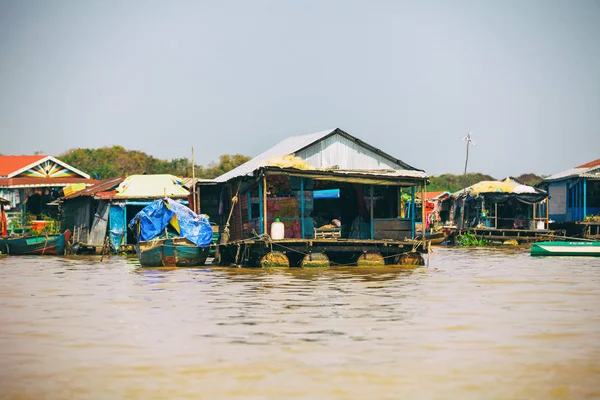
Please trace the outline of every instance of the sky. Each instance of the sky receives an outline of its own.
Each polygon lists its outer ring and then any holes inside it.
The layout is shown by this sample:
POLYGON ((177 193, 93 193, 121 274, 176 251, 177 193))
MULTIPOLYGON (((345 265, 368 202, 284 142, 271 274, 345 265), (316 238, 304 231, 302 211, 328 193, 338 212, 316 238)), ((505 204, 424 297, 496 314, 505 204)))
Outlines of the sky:
POLYGON ((255 156, 284 138, 337 127, 432 175, 464 172, 466 143, 462 138, 470 131, 475 144, 469 151, 468 171, 487 173, 497 178, 531 172, 546 176, 600 158, 600 1, 579 0, 427 1, 278 0, 268 1, 0 0, 0 154, 41 154, 57 156, 73 148, 95 148, 117 145, 165 159, 195 156, 195 163, 206 165, 225 153, 255 156))

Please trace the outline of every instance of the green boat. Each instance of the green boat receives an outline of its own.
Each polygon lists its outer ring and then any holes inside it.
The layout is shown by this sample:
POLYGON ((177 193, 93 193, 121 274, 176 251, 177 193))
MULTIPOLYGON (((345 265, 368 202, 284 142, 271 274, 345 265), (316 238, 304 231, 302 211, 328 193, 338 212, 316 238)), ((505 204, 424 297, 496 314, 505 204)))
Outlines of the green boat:
POLYGON ((58 234, 39 235, 31 236, 5 237, 0 237, 0 251, 5 254, 10 255, 64 255, 67 243, 71 235, 70 231, 66 230, 64 233, 58 234))
POLYGON ((600 242, 575 242, 556 241, 552 242, 543 242, 533 243, 530 254, 532 256, 593 256, 600 257, 600 242))
POLYGON ((141 265, 144 267, 187 267, 200 266, 204 265, 208 255, 208 248, 201 248, 187 238, 179 237, 156 239, 143 242, 139 242, 136 247, 136 251, 141 265))

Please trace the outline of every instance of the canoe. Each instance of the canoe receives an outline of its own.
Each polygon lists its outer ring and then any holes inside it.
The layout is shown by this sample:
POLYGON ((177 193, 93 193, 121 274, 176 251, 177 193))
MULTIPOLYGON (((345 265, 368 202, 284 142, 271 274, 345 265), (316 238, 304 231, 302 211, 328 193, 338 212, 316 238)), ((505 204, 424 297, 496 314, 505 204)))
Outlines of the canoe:
POLYGON ((10 237, 0 237, 0 251, 8 255, 64 255, 65 253, 66 244, 70 237, 70 231, 67 229, 64 233, 56 234, 10 237))
POLYGON ((532 256, 600 256, 600 242, 577 242, 556 241, 552 242, 543 242, 533 243, 530 254, 532 256))
POLYGON ((201 248, 187 238, 179 237, 171 237, 173 238, 154 239, 147 241, 138 242, 136 246, 136 252, 140 263, 142 267, 187 267, 200 266, 204 265, 208 255, 208 248, 201 248))

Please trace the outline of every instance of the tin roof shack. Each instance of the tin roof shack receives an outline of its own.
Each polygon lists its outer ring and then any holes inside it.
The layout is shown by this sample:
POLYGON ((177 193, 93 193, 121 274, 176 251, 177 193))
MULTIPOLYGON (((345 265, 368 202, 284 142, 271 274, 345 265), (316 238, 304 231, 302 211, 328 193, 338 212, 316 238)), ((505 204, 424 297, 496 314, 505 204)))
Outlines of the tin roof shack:
POLYGON ((64 229, 72 229, 72 251, 75 253, 95 253, 101 250, 107 235, 108 214, 109 200, 100 200, 95 196, 99 193, 106 192, 114 189, 122 182, 124 178, 112 178, 101 181, 92 186, 79 190, 73 192, 60 198, 58 202, 61 225, 64 229))
POLYGON ((525 185, 508 176, 505 180, 495 181, 483 181, 454 193, 449 199, 451 203, 450 210, 450 223, 458 227, 461 233, 471 231, 478 237, 486 238, 497 241, 503 241, 514 238, 518 243, 541 240, 546 240, 555 233, 548 230, 547 200, 548 194, 540 189, 525 185))
POLYGON ((133 251, 136 242, 135 235, 127 229, 127 223, 140 211, 155 200, 160 198, 167 197, 177 200, 183 204, 188 205, 190 193, 183 185, 182 179, 168 174, 159 174, 157 175, 131 175, 123 180, 114 191, 98 193, 97 197, 102 200, 109 200, 109 234, 111 246, 114 251, 133 251))
MULTIPOLYGON (((414 199, 416 186, 424 187, 427 177, 424 172, 408 165, 367 144, 339 129, 289 138, 237 168, 215 179, 215 185, 199 185, 201 201, 207 198, 205 191, 210 190, 216 195, 218 218, 222 233, 217 258, 222 265, 237 264, 251 266, 277 264, 296 266, 310 266, 314 261, 319 265, 331 264, 397 263, 402 253, 409 253, 415 246, 415 219, 414 206, 410 217, 404 217, 401 208, 402 191, 408 191, 414 199), (274 236, 270 228, 274 222, 284 223, 283 237, 274 236)), ((419 250, 424 251, 426 246, 422 243, 419 250)))
POLYGON ((187 205, 190 192, 184 187, 181 179, 171 175, 133 175, 126 178, 116 178, 104 181, 94 187, 63 197, 61 206, 65 227, 74 227, 74 237, 84 251, 96 252, 101 250, 108 235, 112 251, 132 251, 135 243, 135 235, 127 229, 127 223, 142 209, 158 198, 169 197, 187 205))
POLYGON ((28 224, 28 218, 40 219, 45 215, 55 218, 57 214, 57 208, 48 204, 63 195, 62 189, 67 186, 80 183, 88 187, 98 181, 91 179, 89 175, 51 156, 41 155, 29 155, 27 156, 0 156, 0 196, 10 201, 9 217, 24 227, 28 224))
POLYGON ((600 238, 600 159, 598 159, 546 178, 539 185, 547 190, 549 194, 549 216, 552 221, 556 222, 555 226, 566 229, 568 236, 577 236, 582 235, 589 238, 600 238))

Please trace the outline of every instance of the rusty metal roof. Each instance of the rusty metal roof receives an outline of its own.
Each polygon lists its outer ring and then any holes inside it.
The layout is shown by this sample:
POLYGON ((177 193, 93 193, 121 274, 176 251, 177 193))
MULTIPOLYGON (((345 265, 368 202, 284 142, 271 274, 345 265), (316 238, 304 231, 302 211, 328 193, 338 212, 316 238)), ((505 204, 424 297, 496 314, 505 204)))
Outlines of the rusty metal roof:
POLYGON ((61 198, 64 200, 85 196, 94 196, 98 193, 108 191, 119 185, 125 178, 118 177, 120 178, 112 178, 105 180, 99 182, 94 185, 82 190, 63 197, 61 198))

